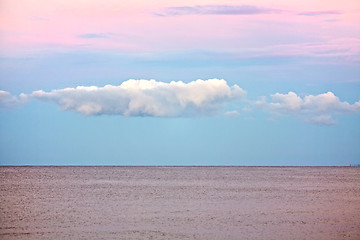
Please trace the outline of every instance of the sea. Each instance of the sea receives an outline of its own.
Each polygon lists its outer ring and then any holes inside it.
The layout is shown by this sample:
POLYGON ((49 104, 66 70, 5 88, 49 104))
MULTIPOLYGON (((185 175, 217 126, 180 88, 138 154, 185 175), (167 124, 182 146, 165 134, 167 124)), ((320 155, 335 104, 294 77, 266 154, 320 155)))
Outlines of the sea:
POLYGON ((167 167, 119 167, 107 166, 101 167, 63 166, 31 167, 0 167, 0 239, 204 239, 208 240, 249 239, 360 239, 360 167, 167 167))

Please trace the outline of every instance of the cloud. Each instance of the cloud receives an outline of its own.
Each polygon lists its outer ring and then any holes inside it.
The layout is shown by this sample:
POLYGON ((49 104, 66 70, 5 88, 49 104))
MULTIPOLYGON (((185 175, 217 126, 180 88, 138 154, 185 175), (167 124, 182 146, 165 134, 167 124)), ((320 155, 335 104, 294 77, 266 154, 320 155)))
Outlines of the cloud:
POLYGON ((323 21, 327 22, 337 22, 340 20, 338 19, 327 19, 323 21))
MULTIPOLYGON (((360 113, 360 100, 352 104, 341 100, 332 92, 315 95, 300 96, 293 91, 286 94, 277 93, 270 96, 270 100, 264 96, 255 101, 246 100, 246 91, 237 85, 229 86, 224 79, 218 79, 198 80, 187 83, 180 81, 167 83, 154 80, 138 80, 130 79, 117 86, 107 85, 103 87, 91 86, 80 86, 73 88, 56 89, 48 92, 41 90, 35 91, 30 94, 22 94, 13 97, 9 92, 0 90, 0 108, 12 108, 20 106, 32 99, 43 101, 52 102, 60 106, 63 111, 77 112, 84 115, 120 115, 128 117, 135 116, 166 117, 185 117, 212 116, 223 110, 230 101, 241 99, 257 108, 270 113, 274 116, 290 116, 302 119, 306 123, 321 125, 334 125, 338 123, 333 119, 333 115, 360 113)), ((236 110, 224 112, 226 117, 236 117, 242 115, 236 110)), ((252 108, 244 107, 243 112, 251 112, 252 108)), ((242 106, 236 104, 236 109, 242 106)), ((239 103, 235 101, 232 105, 239 103)))
POLYGON ((23 103, 27 102, 27 97, 24 93, 20 94, 20 99, 17 97, 12 95, 8 92, 6 91, 0 90, 0 108, 12 108, 21 106, 23 103))
POLYGON ((321 125, 335 125, 338 123, 329 115, 319 115, 321 116, 317 116, 310 118, 305 119, 306 124, 307 123, 321 125))
MULTIPOLYGON (((160 16, 171 16, 194 15, 248 15, 265 14, 269 14, 289 12, 285 10, 277 9, 262 7, 251 5, 198 5, 194 6, 184 6, 170 7, 164 8, 162 12, 155 13, 155 15, 160 16)), ((311 16, 334 15, 339 15, 344 13, 337 10, 326 10, 324 11, 307 11, 296 13, 295 14, 302 16, 311 16)))
POLYGON ((87 33, 85 34, 81 34, 76 37, 81 38, 90 39, 97 38, 109 38, 109 34, 99 33, 87 33))
POLYGON ((248 15, 261 14, 276 13, 281 12, 281 10, 268 8, 260 7, 249 5, 199 5, 195 6, 191 6, 169 7, 164 9, 163 13, 156 13, 156 15, 161 16, 170 16, 191 15, 248 15))
POLYGON ((341 57, 341 62, 354 62, 360 53, 360 38, 338 38, 329 40, 316 42, 310 42, 295 44, 285 44, 275 45, 268 47, 261 48, 256 51, 250 52, 241 52, 242 56, 250 57, 273 56, 297 56, 320 57, 341 57))
POLYGON ((69 88, 54 90, 47 92, 40 90, 32 93, 31 97, 44 101, 54 102, 62 107, 62 109, 80 113, 86 115, 96 115, 107 114, 112 115, 135 116, 171 117, 190 116, 200 116, 216 114, 224 105, 228 101, 245 97, 247 93, 237 85, 229 87, 224 79, 220 79, 198 80, 187 83, 181 81, 168 83, 151 80, 135 80, 131 79, 118 86, 107 85, 103 87, 90 86, 90 87, 79 86, 75 88, 69 88))
POLYGON ((268 102, 264 96, 262 98, 254 103, 254 105, 271 113, 277 115, 291 115, 303 118, 305 122, 326 125, 332 125, 336 124, 336 121, 332 119, 332 115, 336 114, 353 113, 360 113, 360 101, 350 105, 348 102, 341 102, 340 99, 331 92, 317 95, 308 95, 302 98, 292 91, 286 94, 282 94, 278 93, 271 95, 271 102, 268 102))
POLYGON ((236 117, 240 116, 240 113, 238 111, 234 110, 232 111, 227 111, 225 114, 225 116, 230 117, 236 117))
POLYGON ((341 11, 333 10, 329 10, 327 11, 310 11, 302 12, 298 13, 298 15, 309 16, 313 16, 330 15, 339 15, 343 13, 341 11))

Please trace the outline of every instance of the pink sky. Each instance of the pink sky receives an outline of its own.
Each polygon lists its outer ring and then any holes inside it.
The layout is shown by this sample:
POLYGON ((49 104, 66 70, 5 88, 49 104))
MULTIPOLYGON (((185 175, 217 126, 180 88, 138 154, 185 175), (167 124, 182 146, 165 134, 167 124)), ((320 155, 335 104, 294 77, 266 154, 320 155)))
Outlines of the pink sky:
POLYGON ((354 0, 341 2, 329 0, 323 1, 184 1, 108 1, 104 2, 99 0, 85 1, 70 1, 2 0, 0 8, 0 23, 2 54, 20 53, 24 51, 77 49, 86 50, 107 50, 130 53, 159 52, 193 50, 205 50, 235 52, 266 52, 273 48, 285 53, 295 46, 293 53, 304 49, 304 53, 315 54, 307 45, 312 44, 329 51, 341 50, 347 45, 352 53, 359 54, 360 20, 360 1, 354 0), (282 10, 278 12, 247 15, 203 15, 155 16, 166 12, 166 8, 187 6, 191 7, 208 5, 253 6, 260 8, 282 10))

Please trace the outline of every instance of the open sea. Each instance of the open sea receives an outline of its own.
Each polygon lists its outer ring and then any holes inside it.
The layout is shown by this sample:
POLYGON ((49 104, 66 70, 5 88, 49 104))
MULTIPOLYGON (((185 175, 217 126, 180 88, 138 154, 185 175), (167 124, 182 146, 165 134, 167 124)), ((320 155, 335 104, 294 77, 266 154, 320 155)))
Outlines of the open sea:
POLYGON ((0 167, 0 239, 211 239, 218 240, 239 239, 360 239, 360 167, 0 167))

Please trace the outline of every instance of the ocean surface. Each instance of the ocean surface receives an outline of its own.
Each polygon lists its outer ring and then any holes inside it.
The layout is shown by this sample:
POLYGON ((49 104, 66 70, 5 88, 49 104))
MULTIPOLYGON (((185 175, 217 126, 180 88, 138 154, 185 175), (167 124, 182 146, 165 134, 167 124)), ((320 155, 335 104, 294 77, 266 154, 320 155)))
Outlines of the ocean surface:
POLYGON ((0 239, 218 239, 360 239, 360 167, 0 167, 0 239))

